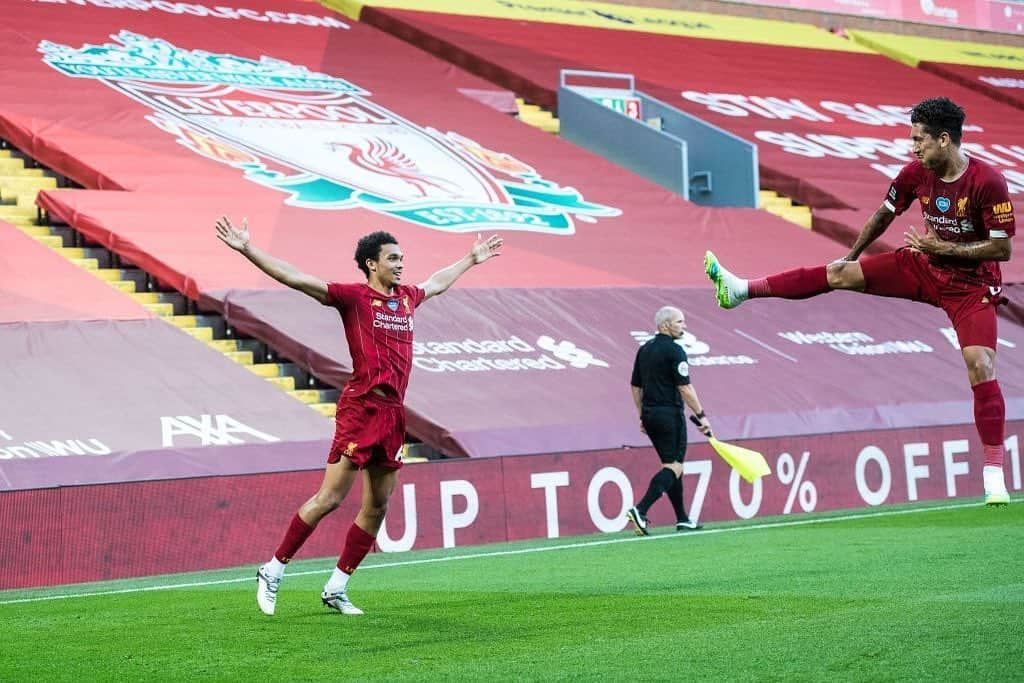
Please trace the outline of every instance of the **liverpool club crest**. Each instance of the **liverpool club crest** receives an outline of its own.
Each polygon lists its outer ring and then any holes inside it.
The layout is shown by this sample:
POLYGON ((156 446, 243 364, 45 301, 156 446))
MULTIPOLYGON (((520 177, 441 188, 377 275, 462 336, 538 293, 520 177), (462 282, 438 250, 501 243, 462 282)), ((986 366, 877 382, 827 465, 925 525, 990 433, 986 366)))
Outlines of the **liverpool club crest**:
POLYGON ((499 228, 573 235, 574 218, 588 222, 621 214, 617 208, 586 202, 577 190, 544 179, 535 169, 507 154, 491 150, 455 132, 421 127, 372 101, 371 93, 348 81, 264 56, 257 60, 177 47, 165 41, 123 31, 111 37, 117 42, 76 48, 44 41, 38 46, 45 62, 70 77, 95 79, 154 110, 147 119, 197 154, 238 169, 246 179, 287 194, 286 204, 311 209, 368 209, 437 230, 460 232, 499 228))

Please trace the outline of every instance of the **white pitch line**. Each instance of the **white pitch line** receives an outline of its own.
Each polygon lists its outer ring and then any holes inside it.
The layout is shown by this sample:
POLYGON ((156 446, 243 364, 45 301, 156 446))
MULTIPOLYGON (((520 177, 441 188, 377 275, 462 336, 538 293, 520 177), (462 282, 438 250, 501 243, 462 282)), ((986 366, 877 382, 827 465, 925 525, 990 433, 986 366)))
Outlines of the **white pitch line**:
POLYGON ((747 339, 772 352, 789 360, 794 363, 798 363, 797 359, 781 351, 758 339, 738 329, 734 329, 734 332, 747 339))
MULTIPOLYGON (((717 534, 820 524, 917 513, 976 507, 979 503, 973 502, 907 509, 860 513, 824 518, 807 519, 765 523, 731 527, 706 529, 702 531, 684 534, 665 534, 656 536, 616 538, 510 550, 484 552, 432 558, 376 563, 360 566, 361 571, 466 560, 517 555, 601 546, 621 543, 688 538, 697 538, 717 534)), ((201 587, 237 583, 251 582, 254 576, 236 578, 168 584, 103 591, 43 596, 0 601, 0 605, 5 605, 111 595, 201 587)), ((328 573, 325 569, 289 572, 287 576, 302 576, 328 573)))

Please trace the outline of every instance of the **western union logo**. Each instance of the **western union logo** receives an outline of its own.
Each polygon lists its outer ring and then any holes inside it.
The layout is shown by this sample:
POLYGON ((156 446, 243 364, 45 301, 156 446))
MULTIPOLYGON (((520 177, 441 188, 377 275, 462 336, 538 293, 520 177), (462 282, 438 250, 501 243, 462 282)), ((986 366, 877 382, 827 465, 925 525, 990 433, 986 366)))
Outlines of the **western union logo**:
POLYGON ((1012 213, 1013 210, 1011 201, 1007 201, 994 205, 992 208, 993 213, 998 215, 1001 214, 1007 214, 1012 213))

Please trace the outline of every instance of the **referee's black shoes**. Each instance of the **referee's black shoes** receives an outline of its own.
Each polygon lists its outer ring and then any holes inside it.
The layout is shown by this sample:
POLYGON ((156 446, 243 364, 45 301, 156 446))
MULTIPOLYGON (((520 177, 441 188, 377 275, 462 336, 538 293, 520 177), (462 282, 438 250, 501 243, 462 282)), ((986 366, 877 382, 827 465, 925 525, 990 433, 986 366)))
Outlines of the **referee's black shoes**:
POLYGON ((627 516, 634 526, 634 531, 637 536, 645 536, 649 535, 647 518, 634 506, 627 511, 627 516))
POLYGON ((676 531, 682 532, 687 531, 695 531, 703 529, 703 525, 698 522, 691 520, 676 522, 676 531))

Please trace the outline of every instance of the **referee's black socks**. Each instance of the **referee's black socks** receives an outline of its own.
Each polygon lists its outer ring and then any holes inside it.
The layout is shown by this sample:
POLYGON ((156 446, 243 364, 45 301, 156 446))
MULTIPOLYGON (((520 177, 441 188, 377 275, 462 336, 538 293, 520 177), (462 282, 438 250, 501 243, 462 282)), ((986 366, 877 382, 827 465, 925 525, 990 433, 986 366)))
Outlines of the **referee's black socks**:
POLYGON ((674 472, 667 468, 661 468, 657 474, 651 480, 648 489, 641 501, 636 506, 641 513, 646 516, 648 510, 660 497, 674 485, 676 478, 674 472))

